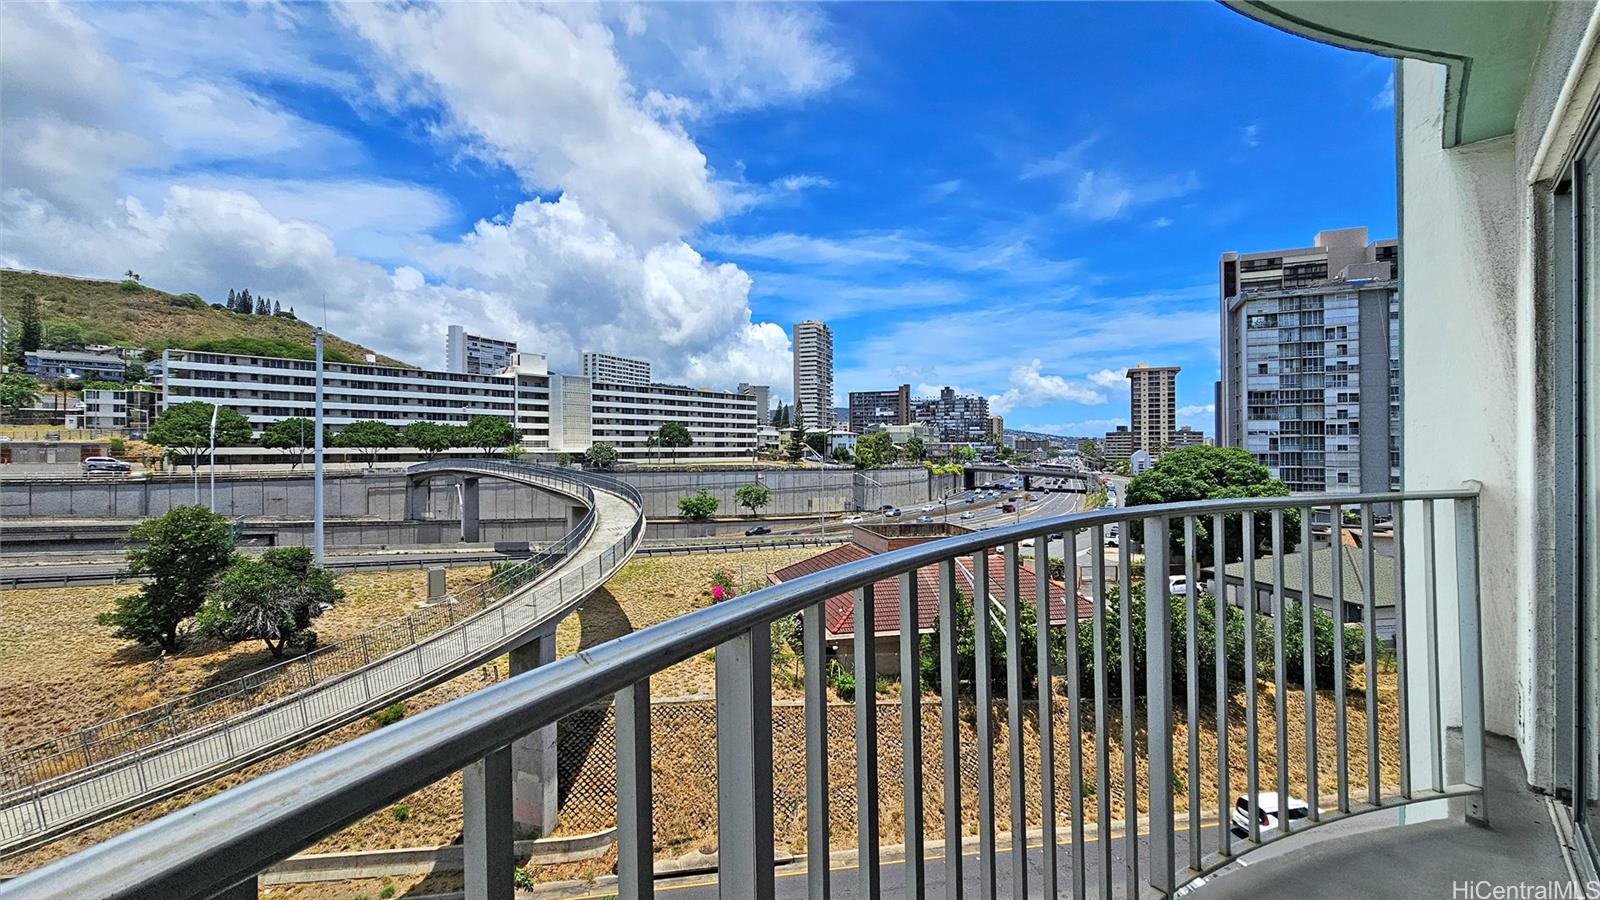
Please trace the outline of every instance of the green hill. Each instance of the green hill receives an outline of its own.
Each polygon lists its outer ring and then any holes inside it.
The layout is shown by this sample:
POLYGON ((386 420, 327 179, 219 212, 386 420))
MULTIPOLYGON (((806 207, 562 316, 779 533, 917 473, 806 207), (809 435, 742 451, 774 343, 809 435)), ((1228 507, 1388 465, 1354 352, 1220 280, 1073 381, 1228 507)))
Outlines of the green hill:
MULTIPOLYGON (((313 325, 287 316, 252 315, 232 312, 208 305, 226 298, 201 298, 194 294, 172 294, 130 281, 110 281, 0 268, 0 315, 5 316, 9 334, 17 331, 21 298, 28 293, 36 296, 46 344, 51 344, 53 329, 75 330, 84 343, 139 347, 158 353, 165 349, 209 350, 311 359, 313 355, 313 325)), ((325 341, 325 358, 337 362, 359 362, 370 349, 330 334, 325 341)), ((379 364, 405 365, 397 360, 377 354, 379 364)))

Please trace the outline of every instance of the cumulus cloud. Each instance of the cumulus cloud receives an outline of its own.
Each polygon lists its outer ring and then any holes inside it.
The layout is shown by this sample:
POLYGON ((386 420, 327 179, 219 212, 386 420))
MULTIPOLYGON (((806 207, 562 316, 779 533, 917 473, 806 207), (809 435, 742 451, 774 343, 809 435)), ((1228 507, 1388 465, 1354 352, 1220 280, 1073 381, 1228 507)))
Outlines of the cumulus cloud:
POLYGON ((1374 110, 1392 109, 1394 105, 1395 80, 1392 70, 1386 80, 1385 84, 1373 98, 1371 104, 1374 110))
POLYGON ((1103 393, 1081 384, 1074 383, 1060 376, 1042 373, 1042 361, 1036 358, 1027 364, 1014 367, 1010 373, 1010 386, 1006 391, 988 398, 991 411, 1002 415, 1020 407, 1030 407, 1056 402, 1067 402, 1091 405, 1105 403, 1107 399, 1103 393))
POLYGON ((1129 384, 1125 372, 1106 368, 1091 373, 1086 377, 1090 383, 1098 387, 1110 390, 1128 390, 1129 384))
POLYGON ((1190 405, 1179 407, 1175 413, 1181 417, 1189 417, 1214 414, 1215 410, 1215 404, 1205 404, 1201 405, 1190 405))

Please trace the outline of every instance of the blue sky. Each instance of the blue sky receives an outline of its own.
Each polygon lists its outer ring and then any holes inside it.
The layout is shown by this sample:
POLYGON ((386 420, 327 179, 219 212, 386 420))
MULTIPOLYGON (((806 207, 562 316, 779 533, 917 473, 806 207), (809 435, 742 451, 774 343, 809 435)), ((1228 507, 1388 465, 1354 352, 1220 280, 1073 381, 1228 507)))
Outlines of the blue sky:
POLYGON ((1318 229, 1367 224, 1375 238, 1394 236, 1394 157, 1390 62, 1294 39, 1208 3, 510 6, 8 4, 1 8, 0 263, 97 276, 137 269, 149 284, 216 297, 241 286, 307 312, 326 298, 332 330, 423 366, 440 364, 446 323, 513 337, 571 371, 582 348, 646 356, 670 379, 726 387, 747 379, 789 391, 787 327, 802 318, 824 318, 835 330, 837 406, 851 389, 952 387, 987 394, 1010 426, 1088 435, 1127 419, 1124 368, 1140 362, 1178 366, 1182 420, 1208 431, 1216 364, 1215 272, 1219 252, 1305 245, 1318 229))

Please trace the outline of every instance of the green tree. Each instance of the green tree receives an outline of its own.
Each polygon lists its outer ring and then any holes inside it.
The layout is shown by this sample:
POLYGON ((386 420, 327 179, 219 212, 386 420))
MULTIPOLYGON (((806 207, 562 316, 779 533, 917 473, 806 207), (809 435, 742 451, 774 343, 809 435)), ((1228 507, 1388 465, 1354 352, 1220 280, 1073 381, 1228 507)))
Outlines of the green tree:
POLYGON ((75 350, 82 349, 87 342, 81 326, 74 322, 60 322, 50 327, 46 335, 45 345, 48 349, 57 350, 75 350))
POLYGON ((421 450, 426 460, 432 460, 442 452, 457 446, 463 436, 459 427, 427 421, 416 421, 406 425, 402 430, 401 437, 403 444, 421 450))
POLYGON ((973 447, 963 445, 955 448, 953 455, 956 460, 963 463, 969 463, 973 461, 977 458, 977 452, 973 447))
POLYGON ((841 444, 835 447, 831 455, 833 459, 841 463, 848 464, 854 462, 854 455, 848 446, 841 444))
POLYGON ((784 431, 780 439, 780 450, 783 458, 790 462, 798 462, 803 458, 805 446, 801 432, 797 429, 792 428, 784 431))
POLYGON ((369 469, 374 467, 379 451, 397 446, 399 435, 397 429, 386 423, 374 420, 363 420, 349 423, 341 428, 333 437, 334 446, 355 451, 358 457, 366 462, 369 469))
POLYGON ((281 658, 290 647, 310 648, 317 640, 310 623, 326 608, 344 596, 328 570, 313 564, 311 552, 303 546, 268 550, 258 560, 239 556, 225 571, 195 618, 200 633, 226 641, 261 640, 275 658, 281 658))
POLYGON ((828 434, 823 431, 808 431, 805 435, 805 445, 810 447, 819 457, 825 453, 828 434))
POLYGON ((668 422, 660 425, 656 437, 659 446, 671 449, 673 462, 676 463, 676 452, 677 448, 693 446, 693 438, 686 426, 677 422, 668 422))
POLYGON ((37 403, 40 395, 40 386, 34 378, 20 373, 7 373, 0 376, 0 406, 13 413, 25 407, 30 407, 37 403))
MULTIPOLYGON (((1127 485, 1125 503, 1129 507, 1152 504, 1218 499, 1289 496, 1289 489, 1244 449, 1203 446, 1194 446, 1172 451, 1127 485)), ((1225 560, 1232 562, 1243 558, 1241 531, 1242 513, 1225 515, 1225 560)), ((1213 560, 1214 537, 1210 517, 1202 516, 1196 519, 1196 555, 1203 563, 1213 560)), ((1285 552, 1293 550, 1299 540, 1299 509, 1286 509, 1283 514, 1285 530, 1285 552)), ((1271 530, 1263 513, 1258 517, 1255 556, 1267 552, 1271 546, 1271 530)), ((1184 559, 1183 522, 1178 518, 1170 527, 1174 561, 1184 559)), ((1135 519, 1130 530, 1134 539, 1143 540, 1142 523, 1135 519)))
MULTIPOLYGON (((280 450, 290 457, 292 469, 304 463, 308 450, 315 446, 315 425, 313 420, 302 417, 290 417, 270 423, 262 431, 259 442, 263 448, 280 450)), ((324 445, 330 443, 328 431, 324 425, 324 445)))
POLYGON ((594 442, 585 452, 584 456, 586 461, 591 467, 602 470, 609 469, 614 465, 618 457, 617 452, 612 445, 602 442, 594 442))
POLYGON ((926 458, 927 452, 926 444, 920 437, 912 436, 906 442, 902 451, 905 457, 914 461, 920 461, 926 458))
POLYGON ((493 456, 500 450, 518 441, 517 432, 509 420, 498 416, 480 415, 471 417, 462 436, 462 445, 479 449, 487 456, 493 456))
POLYGON ((751 517, 757 515, 759 509, 767 505, 770 501, 771 494, 769 488, 762 484, 756 483, 748 483, 739 487, 735 493, 735 498, 738 505, 749 508, 751 517))
POLYGON ((43 328, 39 313, 37 297, 31 293, 23 293, 20 298, 19 321, 19 348, 24 353, 40 350, 43 344, 43 328))
POLYGON ((719 505, 719 501, 702 488, 693 496, 682 498, 678 501, 678 507, 682 516, 692 521, 705 521, 710 519, 715 513, 719 505))
POLYGON ((1077 446, 1078 455, 1085 465, 1094 470, 1104 470, 1106 466, 1106 459, 1099 443, 1091 439, 1083 439, 1077 446))
POLYGON ((234 552, 233 530, 227 518, 200 506, 182 506, 132 527, 129 538, 138 546, 129 553, 129 572, 148 578, 137 592, 117 598, 111 611, 98 614, 97 623, 116 628, 115 635, 170 652, 178 650, 184 637, 183 623, 200 610, 216 577, 231 564, 234 552))
POLYGON ((896 458, 897 450, 889 433, 882 431, 859 437, 856 443, 855 464, 857 468, 868 469, 879 468, 891 464, 896 458))
POLYGON ((172 405, 159 415, 147 431, 145 440, 186 458, 193 471, 197 469, 201 456, 207 452, 210 445, 211 422, 214 409, 216 417, 215 447, 241 446, 250 443, 251 429, 248 420, 230 408, 199 401, 190 401, 172 405))

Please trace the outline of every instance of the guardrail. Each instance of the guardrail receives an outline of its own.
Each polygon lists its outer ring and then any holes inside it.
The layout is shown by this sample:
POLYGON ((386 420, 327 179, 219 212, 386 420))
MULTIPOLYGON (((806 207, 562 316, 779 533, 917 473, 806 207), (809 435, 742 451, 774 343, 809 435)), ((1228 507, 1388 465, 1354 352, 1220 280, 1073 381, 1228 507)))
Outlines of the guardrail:
MULTIPOLYGON (((950 699, 972 690, 977 754, 977 859, 963 863, 962 714, 956 702, 941 703, 944 873, 974 871, 982 897, 996 896, 998 870, 1009 869, 1011 894, 1022 897, 1035 877, 1043 896, 1109 894, 1119 874, 1126 894, 1171 896, 1186 884, 1280 838, 1361 813, 1447 798, 1466 798, 1470 817, 1485 819, 1477 490, 1235 499, 1091 511, 920 544, 808 575, 642 629, 471 694, 267 775, 18 878, 9 886, 18 896, 201 897, 253 886, 254 875, 347 824, 439 779, 462 772, 467 897, 510 897, 513 878, 509 792, 512 742, 594 702, 615 698, 619 894, 650 897, 653 863, 650 676, 699 653, 716 650, 716 815, 720 895, 767 899, 774 895, 771 625, 798 614, 803 618, 807 863, 810 896, 828 896, 830 845, 823 605, 842 592, 853 597, 855 684, 875 683, 874 583, 898 581, 901 684, 919 683, 918 587, 924 567, 936 568, 940 694, 950 699), (1110 573, 1098 553, 1087 593, 1066 606, 1071 630, 1059 649, 1049 627, 1025 644, 1023 613, 1048 622, 1049 580, 1036 578, 1036 597, 1023 597, 1019 543, 1031 537, 1043 558, 1056 538, 1068 549, 1099 545, 1110 525, 1146 534, 1144 603, 1172 614, 1144 616, 1143 679, 1129 663, 1111 680, 1107 652, 1126 647, 1135 662, 1134 573, 1127 553, 1110 573), (1312 573, 1312 511, 1321 508, 1342 524, 1344 510, 1358 511, 1359 525, 1339 528, 1361 536, 1362 576, 1351 591, 1337 574, 1329 602, 1361 604, 1362 638, 1347 654, 1345 628, 1319 622, 1311 602, 1294 611, 1284 603, 1285 561, 1295 551, 1312 573), (1373 517, 1378 506, 1400 516, 1408 505, 1422 513, 1420 528, 1396 528, 1398 748, 1379 749, 1373 517), (1238 676, 1227 661, 1229 628, 1216 628, 1216 648, 1199 644, 1201 612, 1228 617, 1227 599, 1199 592, 1201 564, 1223 571, 1233 548, 1244 547, 1243 578, 1254 610, 1258 543, 1271 547, 1271 614, 1244 616, 1246 658, 1238 676), (1454 621, 1439 607, 1435 518, 1438 504, 1451 504, 1455 538, 1454 621), (1305 724, 1290 721, 1286 687, 1293 681, 1333 693, 1333 740, 1317 736, 1317 691, 1305 691, 1305 724), (1263 819, 1263 791, 1275 792, 1278 810, 1291 810, 1291 732, 1303 746, 1305 814, 1263 819), (957 664, 960 572, 976 597, 970 685, 957 664), (1186 729, 1186 748, 1175 748, 1175 708, 1224 737, 1207 772, 1196 728, 1186 729), (1129 820, 1148 808, 1148 836, 1123 828, 1124 860, 1114 864, 1111 801, 1115 793, 1129 820), (1010 830, 1012 848, 1024 845, 1030 799, 1038 803, 1042 861, 997 846, 997 830, 1010 830), (1445 780, 1445 728, 1461 729, 1460 782, 1445 780), (1008 823, 997 810, 996 746, 1004 746, 1009 763, 1008 823), (1264 759, 1257 701, 1271 683, 1273 757, 1264 759), (1119 707, 1124 755, 1118 772, 1108 755, 1113 704, 1119 707), (1440 642, 1454 638, 1459 677, 1440 676, 1440 642), (1423 597, 1405 598, 1407 561, 1424 568, 1423 597), (1326 674, 1313 644, 1320 623, 1335 643, 1326 674), (1054 719, 1063 701, 1068 715, 1065 761, 1058 759, 1054 719), (1355 730, 1345 718, 1352 691, 1364 697, 1365 728, 1355 730), (1324 741, 1333 745, 1334 786, 1318 783, 1324 741), (1396 753, 1398 785, 1378 776, 1382 752, 1396 753), (1236 691, 1244 694, 1244 732, 1230 730, 1236 691), (1202 779, 1219 790, 1216 809, 1200 808, 1202 779), (1459 692, 1459 712, 1443 713, 1442 685, 1459 692), (1169 594, 1168 572, 1188 578, 1181 602, 1169 594), (1092 760, 1078 751, 1087 736, 1080 718, 1094 723, 1092 760), (996 627, 1006 651, 1003 664, 990 655, 996 627), (1354 757, 1365 756, 1365 784, 1352 779, 1354 757), (1303 638, 1300 659, 1286 652, 1291 631, 1303 638), (1197 539, 1210 534, 1215 550, 1202 560, 1197 539), (1180 832, 1174 806, 1186 799, 1187 824, 1180 832), (1037 729, 1037 744, 1024 749, 1024 726, 1037 729), (1031 678, 1025 658, 1055 677, 1031 678), (1003 705, 1006 740, 1000 743, 996 710, 1003 705), (1140 724, 1145 738, 1143 767, 1136 760, 1140 724), (1302 549, 1291 550, 1296 512, 1302 549), (1247 787, 1236 803, 1229 790, 1241 780, 1247 787), (1078 648, 1092 634, 1087 658, 1078 648)), ((870 689, 854 696, 858 897, 883 894, 879 820, 877 697, 870 689)), ((905 892, 920 897, 926 866, 920 690, 902 690, 905 892)))
POLYGON ((642 501, 630 486, 605 476, 492 461, 449 460, 413 467, 411 474, 439 472, 491 475, 580 497, 590 507, 574 529, 550 547, 435 605, 291 660, 62 737, 0 754, 0 849, 13 850, 123 809, 158 790, 169 793, 263 755, 264 751, 327 731, 361 714, 378 701, 406 696, 469 665, 596 587, 635 550, 643 533, 642 501), (623 497, 637 512, 627 533, 576 571, 565 572, 552 584, 536 583, 587 541, 596 528, 595 486, 623 497))

